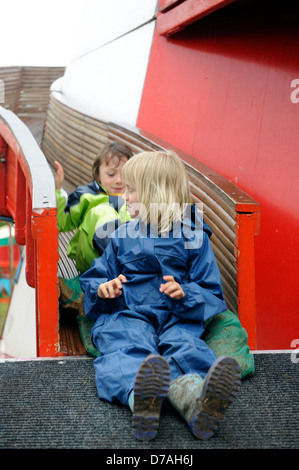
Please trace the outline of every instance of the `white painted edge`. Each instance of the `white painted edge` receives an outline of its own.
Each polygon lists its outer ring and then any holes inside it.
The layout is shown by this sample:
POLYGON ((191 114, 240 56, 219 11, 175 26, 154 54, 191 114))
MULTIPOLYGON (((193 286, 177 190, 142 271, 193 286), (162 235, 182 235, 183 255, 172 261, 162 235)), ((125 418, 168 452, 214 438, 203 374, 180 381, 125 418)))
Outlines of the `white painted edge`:
POLYGON ((6 125, 9 128, 15 139, 19 148, 20 147, 30 173, 33 187, 32 204, 32 209, 47 208, 56 208, 56 197, 54 177, 47 162, 46 158, 36 141, 28 127, 22 122, 20 118, 11 111, 0 106, 0 118, 6 125))

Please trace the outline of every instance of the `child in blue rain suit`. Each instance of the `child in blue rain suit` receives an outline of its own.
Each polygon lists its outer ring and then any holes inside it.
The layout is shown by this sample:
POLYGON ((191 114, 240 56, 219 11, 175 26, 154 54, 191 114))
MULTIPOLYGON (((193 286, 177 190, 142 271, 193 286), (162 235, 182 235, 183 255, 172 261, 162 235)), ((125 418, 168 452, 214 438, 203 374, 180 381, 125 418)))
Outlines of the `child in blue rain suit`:
POLYGON ((126 184, 124 196, 128 211, 133 220, 121 226, 113 235, 109 244, 102 257, 94 261, 91 268, 79 278, 84 293, 84 310, 87 316, 95 322, 92 332, 93 343, 102 354, 94 361, 98 396, 111 402, 118 401, 132 408, 134 434, 137 439, 150 440, 156 436, 162 402, 166 395, 170 402, 184 417, 196 438, 206 439, 213 435, 227 407, 236 396, 240 382, 240 368, 233 358, 223 356, 217 359, 214 353, 201 338, 204 332, 204 322, 215 315, 226 310, 220 275, 209 239, 210 230, 191 201, 188 182, 183 164, 177 155, 169 152, 145 152, 135 156, 126 163, 123 169, 123 178, 126 184))

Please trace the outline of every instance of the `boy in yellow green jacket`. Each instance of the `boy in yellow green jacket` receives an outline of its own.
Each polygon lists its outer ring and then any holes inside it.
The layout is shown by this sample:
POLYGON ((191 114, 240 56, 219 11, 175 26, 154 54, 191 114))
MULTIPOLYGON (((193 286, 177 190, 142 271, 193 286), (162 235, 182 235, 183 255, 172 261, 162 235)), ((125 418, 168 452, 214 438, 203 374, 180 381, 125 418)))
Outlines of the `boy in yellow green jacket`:
POLYGON ((115 142, 105 146, 94 162, 92 168, 93 181, 85 185, 81 185, 67 197, 62 188, 64 177, 63 167, 56 161, 55 164, 57 169, 55 177, 57 204, 57 220, 59 232, 64 232, 77 229, 68 246, 67 255, 75 261, 78 272, 82 273, 89 269, 93 260, 102 254, 109 242, 109 235, 116 230, 119 225, 131 219, 121 196, 124 191, 124 187, 121 176, 121 171, 124 165, 133 154, 128 146, 115 142))

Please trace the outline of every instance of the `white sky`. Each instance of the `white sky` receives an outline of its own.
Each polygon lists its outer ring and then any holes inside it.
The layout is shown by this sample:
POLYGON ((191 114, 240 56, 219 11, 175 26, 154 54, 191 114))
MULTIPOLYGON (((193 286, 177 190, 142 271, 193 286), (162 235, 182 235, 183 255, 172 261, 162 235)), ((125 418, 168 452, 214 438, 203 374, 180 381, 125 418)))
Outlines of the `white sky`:
POLYGON ((76 39, 83 7, 85 0, 0 0, 0 17, 1 31, 0 54, 0 66, 26 65, 35 66, 66 66, 69 62, 76 45, 76 39))

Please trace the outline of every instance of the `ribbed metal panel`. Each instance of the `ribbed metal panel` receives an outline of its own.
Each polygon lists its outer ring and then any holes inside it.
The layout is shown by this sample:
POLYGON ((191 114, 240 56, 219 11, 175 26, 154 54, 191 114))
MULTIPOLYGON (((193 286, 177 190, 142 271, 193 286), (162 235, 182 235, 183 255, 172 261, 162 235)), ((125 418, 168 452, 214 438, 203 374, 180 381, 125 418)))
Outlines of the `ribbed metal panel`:
POLYGON ((59 256, 58 273, 58 277, 66 279, 71 279, 78 276, 78 272, 76 268, 75 261, 71 259, 67 256, 67 248, 69 243, 75 232, 74 230, 69 232, 63 232, 59 233, 59 256))
POLYGON ((54 167, 54 161, 57 160, 63 165, 66 180, 71 183, 70 189, 75 187, 81 184, 85 184, 91 180, 91 166, 96 156, 108 141, 107 132, 107 125, 103 123, 84 115, 64 105, 51 96, 42 145, 42 149, 48 159, 50 164, 54 167))

